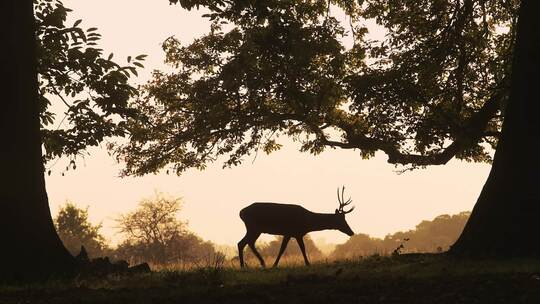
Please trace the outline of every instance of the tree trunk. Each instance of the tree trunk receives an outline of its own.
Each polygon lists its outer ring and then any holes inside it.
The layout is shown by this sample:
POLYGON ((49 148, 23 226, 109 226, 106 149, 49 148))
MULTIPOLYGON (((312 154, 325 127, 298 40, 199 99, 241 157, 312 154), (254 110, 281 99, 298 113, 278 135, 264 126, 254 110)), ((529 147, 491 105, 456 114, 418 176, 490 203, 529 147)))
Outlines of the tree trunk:
POLYGON ((540 161, 538 146, 540 142, 540 110, 540 89, 535 79, 540 70, 540 23, 537 18, 540 11, 540 0, 523 0, 520 8, 512 70, 510 98, 507 106, 500 140, 496 150, 491 171, 476 204, 460 238, 451 248, 450 253, 478 256, 540 256, 540 245, 538 241, 540 229, 539 221, 540 211, 540 191, 539 187, 540 161))
POLYGON ((2 46, 5 56, 2 64, 4 80, 1 84, 0 139, 1 139, 0 154, 1 167, 0 174, 0 260, 2 264, 0 268, 0 281, 46 278, 53 274, 64 273, 74 269, 75 261, 63 245, 54 228, 49 208, 45 185, 41 146, 38 94, 33 6, 33 0, 2 0, 0 5, 2 17, 0 28, 2 46))

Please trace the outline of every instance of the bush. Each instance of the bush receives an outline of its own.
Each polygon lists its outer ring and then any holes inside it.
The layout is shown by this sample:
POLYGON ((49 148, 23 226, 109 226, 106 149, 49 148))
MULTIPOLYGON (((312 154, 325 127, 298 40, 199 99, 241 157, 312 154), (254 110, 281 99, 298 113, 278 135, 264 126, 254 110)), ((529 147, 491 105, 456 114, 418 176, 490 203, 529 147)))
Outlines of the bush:
POLYGON ((400 248, 397 253, 426 252, 440 252, 448 250, 451 245, 456 241, 463 229, 465 224, 469 218, 470 212, 462 212, 455 215, 443 215, 437 216, 433 221, 423 221, 415 227, 415 229, 403 232, 397 232, 387 236, 383 239, 377 238, 373 238, 365 234, 359 234, 352 236, 345 244, 337 245, 330 257, 334 259, 346 259, 361 256, 368 256, 373 254, 388 255, 400 248))
POLYGON ((59 211, 57 216, 54 221, 58 234, 65 246, 70 252, 71 254, 76 255, 80 252, 81 246, 84 245, 90 257, 96 257, 105 255, 107 253, 108 249, 107 243, 104 237, 100 234, 101 224, 97 225, 92 225, 88 218, 88 206, 85 210, 68 201, 59 211))
POLYGON ((128 260, 132 263, 149 262, 156 264, 195 263, 216 255, 214 245, 210 242, 205 241, 187 229, 187 224, 177 218, 182 202, 180 198, 174 198, 158 193, 152 198, 143 199, 136 210, 121 216, 117 221, 119 230, 124 236, 123 242, 119 245, 114 254, 115 258, 128 260))

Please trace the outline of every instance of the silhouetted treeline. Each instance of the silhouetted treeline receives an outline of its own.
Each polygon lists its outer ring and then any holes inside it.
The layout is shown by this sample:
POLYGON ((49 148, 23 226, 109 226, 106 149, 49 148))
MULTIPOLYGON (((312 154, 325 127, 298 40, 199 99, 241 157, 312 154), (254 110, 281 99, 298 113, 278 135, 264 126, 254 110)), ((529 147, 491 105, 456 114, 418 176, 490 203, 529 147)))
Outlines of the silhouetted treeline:
POLYGON ((162 244, 157 242, 149 243, 139 242, 129 239, 120 244, 112 253, 112 258, 125 260, 132 264, 136 264, 144 262, 150 262, 154 264, 164 265, 173 264, 206 264, 220 254, 216 251, 213 243, 209 241, 204 241, 193 233, 187 232, 175 236, 162 244))
POLYGON ((457 240, 471 212, 466 211, 455 215, 441 215, 430 221, 426 220, 417 225, 415 229, 403 232, 398 232, 388 235, 383 239, 371 237, 365 234, 356 234, 343 244, 337 245, 330 257, 334 259, 342 259, 375 254, 387 255, 392 253, 403 244, 399 252, 440 252, 448 250, 450 246, 457 240))
MULTIPOLYGON (((158 194, 155 197, 141 201, 137 209, 120 216, 117 220, 117 227, 124 237, 118 246, 112 247, 100 233, 101 225, 92 225, 88 218, 88 209, 83 209, 69 202, 61 208, 55 220, 59 235, 70 252, 75 255, 79 253, 81 245, 84 245, 90 257, 108 256, 116 260, 127 260, 131 264, 146 262, 162 265, 179 264, 209 265, 225 258, 212 242, 203 240, 194 233, 188 230, 186 223, 179 220, 177 215, 181 207, 181 201, 158 194)), ((402 252, 435 252, 446 251, 458 238, 471 212, 462 212, 455 215, 441 215, 430 221, 422 221, 412 230, 387 235, 384 239, 371 237, 366 234, 356 234, 343 244, 338 245, 328 256, 324 255, 309 235, 304 238, 307 253, 309 258, 314 261, 327 258, 334 259, 344 259, 375 254, 390 255, 403 243, 402 252)), ((268 243, 258 242, 257 248, 268 264, 273 263, 281 245, 282 237, 277 237, 268 243)), ((283 256, 281 261, 303 261, 296 239, 292 238, 283 256)), ((249 261, 255 258, 249 249, 244 251, 248 264, 256 265, 249 261)), ((229 254, 237 255, 236 248, 230 247, 229 254)))
POLYGON ((118 246, 112 248, 99 231, 102 225, 92 225, 88 219, 88 210, 79 208, 71 202, 61 208, 55 220, 59 236, 73 255, 79 254, 81 246, 85 246, 90 258, 102 256, 107 256, 115 260, 125 260, 132 264, 147 262, 160 265, 179 264, 192 264, 205 265, 215 263, 216 259, 220 260, 224 258, 223 254, 217 252, 213 243, 202 239, 188 229, 186 223, 179 220, 177 215, 181 207, 181 200, 168 197, 158 193, 154 198, 142 200, 137 209, 120 216, 117 220, 117 228, 124 237, 118 246))
POLYGON ((116 248, 115 257, 127 260, 134 263, 151 262, 156 264, 197 263, 202 259, 206 260, 210 259, 217 254, 212 243, 204 240, 188 230, 186 223, 178 219, 177 215, 181 208, 181 200, 158 193, 150 199, 143 199, 136 210, 125 214, 117 219, 118 228, 125 240, 116 248))

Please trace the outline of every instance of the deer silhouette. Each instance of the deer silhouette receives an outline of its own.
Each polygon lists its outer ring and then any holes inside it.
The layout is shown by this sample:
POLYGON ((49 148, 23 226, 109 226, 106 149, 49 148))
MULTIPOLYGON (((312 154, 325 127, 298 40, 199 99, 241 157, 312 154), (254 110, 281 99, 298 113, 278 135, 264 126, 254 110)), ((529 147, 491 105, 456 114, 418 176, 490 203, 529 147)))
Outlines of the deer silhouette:
POLYGON ((338 230, 350 236, 354 233, 345 220, 345 214, 352 212, 355 206, 346 211, 343 209, 353 201, 349 198, 346 202, 343 198, 345 187, 341 188, 341 198, 339 187, 337 192, 339 207, 334 213, 316 213, 308 210, 301 206, 292 204, 264 203, 256 202, 242 209, 239 214, 246 227, 247 233, 238 243, 240 267, 244 267, 243 249, 248 245, 259 261, 262 267, 266 267, 264 260, 255 247, 255 243, 259 236, 264 233, 283 236, 283 240, 277 257, 272 267, 277 266, 282 255, 286 248, 289 241, 293 236, 296 239, 303 256, 306 266, 310 265, 305 249, 303 238, 308 232, 332 229, 338 230))

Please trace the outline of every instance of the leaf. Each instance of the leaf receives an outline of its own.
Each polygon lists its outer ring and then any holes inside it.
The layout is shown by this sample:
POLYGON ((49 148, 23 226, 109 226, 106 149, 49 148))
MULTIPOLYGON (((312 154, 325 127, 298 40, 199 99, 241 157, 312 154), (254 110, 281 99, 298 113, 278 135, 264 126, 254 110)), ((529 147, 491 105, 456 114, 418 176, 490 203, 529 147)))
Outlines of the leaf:
MULTIPOLYGON (((131 71, 126 77, 114 59, 114 53, 106 54, 99 46, 101 36, 96 26, 86 29, 81 28, 83 19, 78 20, 69 15, 59 0, 34 0, 37 29, 36 33, 40 51, 38 55, 40 78, 39 87, 42 100, 40 104, 40 121, 43 132, 45 151, 44 160, 50 161, 58 157, 78 157, 87 148, 98 143, 111 136, 125 136, 119 129, 118 122, 110 119, 117 114, 127 117, 134 114, 127 111, 128 99, 135 95, 136 91, 128 82, 131 71), (54 118, 46 111, 50 106, 45 94, 59 95, 66 100, 65 123, 56 128, 54 118), (75 100, 83 92, 88 92, 89 98, 85 101, 75 100)), ((71 162, 67 169, 58 172, 67 176, 68 170, 75 170, 78 166, 71 162)), ((52 169, 43 173, 52 175, 52 169)))

